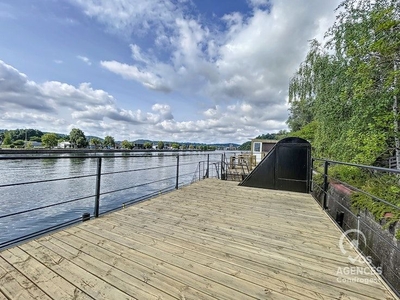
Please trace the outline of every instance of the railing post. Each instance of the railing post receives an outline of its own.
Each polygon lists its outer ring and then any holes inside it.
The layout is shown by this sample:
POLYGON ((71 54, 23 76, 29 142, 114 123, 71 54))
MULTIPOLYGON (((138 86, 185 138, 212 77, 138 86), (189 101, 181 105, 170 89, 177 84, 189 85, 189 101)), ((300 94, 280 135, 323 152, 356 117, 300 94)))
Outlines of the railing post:
POLYGON ((324 166, 324 187, 323 192, 324 190, 323 204, 323 208, 324 210, 328 209, 327 202, 328 186, 329 186, 328 179, 328 172, 329 162, 327 161, 325 161, 324 166))
POLYGON ((179 153, 176 158, 177 158, 177 162, 176 175, 176 180, 175 189, 178 189, 179 185, 179 153))
POLYGON ((357 219, 357 249, 360 250, 359 248, 360 242, 359 243, 360 237, 360 217, 361 219, 360 213, 360 209, 358 210, 357 219))
POLYGON ((98 156, 97 161, 96 182, 95 193, 95 201, 94 212, 94 216, 96 219, 99 215, 100 197, 101 179, 101 170, 102 158, 98 156))
POLYGON ((199 182, 201 179, 201 163, 200 160, 198 164, 200 165, 198 165, 199 175, 199 182))
POLYGON ((220 176, 221 180, 225 179, 223 177, 223 154, 221 154, 221 178, 220 176))
POLYGON ((207 154, 207 167, 206 178, 209 178, 209 156, 211 155, 207 154))
POLYGON ((311 162, 310 175, 309 173, 310 178, 310 182, 309 191, 312 192, 313 192, 313 178, 314 162, 314 158, 311 158, 311 162))

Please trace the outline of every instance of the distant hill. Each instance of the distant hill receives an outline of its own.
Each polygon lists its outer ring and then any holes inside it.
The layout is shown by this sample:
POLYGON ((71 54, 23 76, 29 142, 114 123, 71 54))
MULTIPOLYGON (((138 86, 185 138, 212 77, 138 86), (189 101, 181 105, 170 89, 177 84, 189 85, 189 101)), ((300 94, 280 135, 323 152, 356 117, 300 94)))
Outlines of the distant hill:
MULTIPOLYGON (((13 135, 12 140, 21 139, 25 139, 25 132, 27 132, 27 139, 29 140, 31 136, 36 136, 40 138, 43 134, 49 133, 53 133, 55 132, 42 131, 44 132, 34 129, 18 129, 12 130, 0 129, 0 140, 2 134, 6 131, 12 131, 13 135)), ((176 143, 182 145, 187 145, 200 146, 204 145, 213 146, 219 148, 235 147, 239 147, 240 145, 236 143, 215 143, 211 144, 196 142, 185 142, 167 141, 163 140, 164 144, 171 144, 176 143)), ((147 142, 158 144, 159 140, 138 139, 133 141, 134 143, 143 144, 147 142)), ((86 139, 90 140, 94 138, 101 140, 99 141, 104 141, 104 138, 98 137, 99 136, 86 135, 86 139)), ((61 138, 65 138, 68 137, 68 134, 60 133, 54 133, 61 138)), ((116 140, 117 143, 121 143, 121 141, 116 140)))

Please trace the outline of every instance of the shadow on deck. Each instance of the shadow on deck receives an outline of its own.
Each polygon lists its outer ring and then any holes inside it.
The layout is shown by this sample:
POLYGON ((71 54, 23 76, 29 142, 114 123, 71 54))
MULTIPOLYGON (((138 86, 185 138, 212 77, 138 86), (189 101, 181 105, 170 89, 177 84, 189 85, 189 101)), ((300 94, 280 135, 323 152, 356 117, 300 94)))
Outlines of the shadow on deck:
MULTIPOLYGON (((162 195, 147 201, 6 250, 0 253, 0 299, 227 299, 397 299, 378 276, 364 263, 356 262, 352 264, 339 248, 340 231, 310 195, 289 192, 243 187, 233 182, 208 179, 167 194, 162 195), (350 267, 363 268, 361 274, 349 274, 350 267)), ((345 242, 351 255, 356 257, 356 252, 345 242)))

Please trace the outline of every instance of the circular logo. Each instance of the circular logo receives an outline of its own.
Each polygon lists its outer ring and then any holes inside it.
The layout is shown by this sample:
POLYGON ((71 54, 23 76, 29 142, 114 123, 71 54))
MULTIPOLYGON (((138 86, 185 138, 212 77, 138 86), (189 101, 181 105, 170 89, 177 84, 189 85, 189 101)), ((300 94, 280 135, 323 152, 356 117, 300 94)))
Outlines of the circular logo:
POLYGON ((345 231, 342 235, 339 241, 339 247, 341 251, 344 255, 348 255, 347 257, 351 263, 355 263, 358 259, 360 263, 364 261, 362 259, 359 253, 355 256, 350 255, 352 254, 348 254, 348 252, 345 248, 345 242, 346 238, 348 239, 355 248, 359 249, 360 245, 362 245, 366 246, 366 238, 364 234, 359 230, 355 229, 352 229, 345 231), (352 239, 350 235, 351 235, 352 233, 353 239, 352 239), (354 238, 355 234, 356 238, 354 238))

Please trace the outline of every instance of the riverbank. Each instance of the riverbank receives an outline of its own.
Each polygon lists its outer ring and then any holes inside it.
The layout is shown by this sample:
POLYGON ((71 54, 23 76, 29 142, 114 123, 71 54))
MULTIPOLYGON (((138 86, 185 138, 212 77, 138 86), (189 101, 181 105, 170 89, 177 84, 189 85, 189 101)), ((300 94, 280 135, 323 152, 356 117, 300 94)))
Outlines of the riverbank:
POLYGON ((60 154, 83 153, 88 153, 92 154, 101 153, 125 153, 146 152, 150 153, 169 152, 214 152, 215 150, 197 150, 188 149, 184 150, 178 149, 164 149, 160 150, 156 149, 134 149, 130 150, 126 149, 17 149, 0 149, 0 155, 3 154, 60 154))

